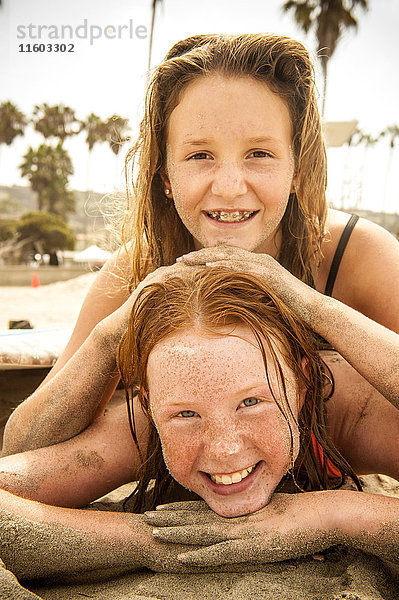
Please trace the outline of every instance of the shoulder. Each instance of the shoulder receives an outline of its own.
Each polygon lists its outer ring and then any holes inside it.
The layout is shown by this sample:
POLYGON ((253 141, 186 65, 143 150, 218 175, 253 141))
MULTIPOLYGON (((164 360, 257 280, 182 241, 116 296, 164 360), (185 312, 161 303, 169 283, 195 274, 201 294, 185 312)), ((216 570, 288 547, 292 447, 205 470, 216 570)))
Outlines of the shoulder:
MULTIPOLYGON (((395 308, 392 304, 393 298, 397 297, 399 302, 398 288, 399 284, 399 243, 389 232, 382 227, 361 217, 353 229, 344 252, 337 276, 333 291, 334 297, 390 328, 397 330, 399 326, 399 305, 395 308)), ((331 211, 328 221, 329 236, 323 244, 324 264, 322 269, 326 280, 340 238, 350 215, 337 211, 331 211)))
POLYGON ((373 473, 381 473, 399 479, 399 455, 397 449, 397 441, 399 434, 399 411, 362 377, 340 356, 334 352, 326 352, 323 357, 332 370, 336 384, 335 391, 331 399, 325 404, 327 421, 327 428, 333 442, 358 475, 373 473))
MULTIPOLYGON (((358 262, 361 257, 355 258, 356 252, 360 250, 365 251, 369 254, 373 254, 380 249, 393 249, 398 250, 399 246, 398 241, 387 230, 373 222, 361 217, 360 217, 357 222, 352 231, 343 258, 348 262, 351 258, 358 262)), ((343 232, 351 216, 350 214, 340 211, 330 209, 327 221, 327 235, 322 248, 325 258, 331 262, 343 232)))

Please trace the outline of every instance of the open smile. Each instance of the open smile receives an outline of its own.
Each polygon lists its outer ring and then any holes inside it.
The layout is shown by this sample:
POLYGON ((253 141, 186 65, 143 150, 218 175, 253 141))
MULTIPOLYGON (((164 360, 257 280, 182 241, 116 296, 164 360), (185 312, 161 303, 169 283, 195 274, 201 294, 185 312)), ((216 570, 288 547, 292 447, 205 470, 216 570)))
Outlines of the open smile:
POLYGON ((226 223, 239 223, 246 222, 252 219, 259 211, 237 210, 212 210, 210 211, 203 211, 204 214, 210 219, 217 222, 226 223))
POLYGON ((240 471, 232 473, 215 474, 203 472, 202 474, 206 479, 211 488, 217 493, 221 495, 228 495, 242 491, 248 487, 256 476, 262 461, 257 463, 240 471))

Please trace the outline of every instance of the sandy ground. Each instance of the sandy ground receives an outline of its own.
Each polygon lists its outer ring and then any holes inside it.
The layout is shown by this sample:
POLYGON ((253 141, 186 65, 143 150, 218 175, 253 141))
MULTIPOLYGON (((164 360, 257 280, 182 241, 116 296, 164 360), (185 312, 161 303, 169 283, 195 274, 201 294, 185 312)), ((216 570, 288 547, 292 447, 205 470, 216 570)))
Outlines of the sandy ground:
POLYGON ((50 328, 63 329, 72 328, 76 320, 85 295, 89 287, 96 277, 96 273, 88 273, 73 279, 42 286, 36 288, 28 287, 0 287, 0 330, 8 329, 8 320, 28 320, 35 329, 46 329, 50 328))

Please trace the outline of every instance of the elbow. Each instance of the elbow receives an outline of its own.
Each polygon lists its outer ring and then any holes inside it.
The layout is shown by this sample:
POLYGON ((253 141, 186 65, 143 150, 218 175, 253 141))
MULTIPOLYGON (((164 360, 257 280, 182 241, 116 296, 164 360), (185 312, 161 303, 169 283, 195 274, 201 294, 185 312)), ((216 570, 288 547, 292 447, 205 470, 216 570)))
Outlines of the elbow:
POLYGON ((31 449, 28 445, 29 435, 22 436, 21 429, 17 412, 17 408, 7 421, 4 429, 2 450, 0 456, 4 457, 19 453, 31 449))

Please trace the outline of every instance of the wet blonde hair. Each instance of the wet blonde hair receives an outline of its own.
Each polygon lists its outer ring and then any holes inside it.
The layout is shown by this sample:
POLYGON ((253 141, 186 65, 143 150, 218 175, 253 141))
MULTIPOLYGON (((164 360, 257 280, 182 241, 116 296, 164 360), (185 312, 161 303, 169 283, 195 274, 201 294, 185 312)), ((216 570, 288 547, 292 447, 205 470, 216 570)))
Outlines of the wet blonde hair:
POLYGON ((305 46, 291 38, 270 34, 220 35, 197 35, 181 41, 173 46, 164 60, 153 72, 146 96, 145 111, 137 141, 127 154, 125 168, 128 193, 128 209, 123 230, 123 238, 131 253, 134 286, 150 271, 162 265, 173 264, 177 257, 194 249, 192 235, 183 224, 172 201, 165 197, 161 176, 166 167, 166 152, 167 132, 170 115, 181 99, 187 87, 201 77, 217 74, 227 77, 250 77, 265 84, 286 103, 291 118, 296 179, 296 191, 289 197, 287 209, 282 220, 282 246, 279 261, 291 272, 306 283, 312 283, 312 268, 318 265, 321 257, 321 242, 324 236, 327 208, 325 195, 326 183, 326 158, 320 117, 315 93, 314 68, 305 46))
POLYGON ((300 450, 293 473, 295 481, 305 489, 317 490, 332 487, 327 470, 327 459, 323 460, 323 466, 316 458, 312 441, 312 432, 326 456, 340 469, 342 476, 348 475, 357 482, 356 476, 347 462, 337 450, 328 436, 324 421, 323 389, 325 384, 324 365, 317 352, 313 332, 255 275, 230 271, 224 267, 202 268, 187 268, 183 277, 174 276, 161 283, 150 284, 141 291, 133 306, 127 330, 120 343, 117 355, 118 368, 126 391, 133 437, 140 452, 135 431, 133 411, 133 397, 137 395, 150 424, 150 433, 146 456, 142 458, 142 470, 137 490, 135 510, 140 511, 149 482, 155 478, 154 495, 152 505, 159 504, 166 489, 173 481, 165 466, 158 434, 151 417, 148 396, 147 366, 150 353, 161 340, 174 333, 198 326, 210 332, 224 332, 225 328, 239 324, 249 327, 255 337, 263 357, 266 378, 272 391, 273 387, 270 383, 266 349, 272 358, 272 367, 277 374, 279 383, 278 394, 274 394, 274 400, 289 424, 289 416, 295 420, 288 403, 282 365, 278 353, 292 372, 297 383, 297 390, 305 390, 305 401, 299 417, 298 425, 301 436, 300 450))

